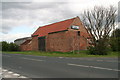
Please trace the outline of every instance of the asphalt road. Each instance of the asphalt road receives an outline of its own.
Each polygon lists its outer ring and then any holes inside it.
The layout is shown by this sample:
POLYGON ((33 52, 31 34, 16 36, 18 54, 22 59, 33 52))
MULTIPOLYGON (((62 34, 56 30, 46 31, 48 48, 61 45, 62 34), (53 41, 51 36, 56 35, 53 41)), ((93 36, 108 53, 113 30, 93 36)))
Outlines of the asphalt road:
POLYGON ((2 64, 4 69, 6 69, 11 70, 15 72, 23 75, 30 78, 118 78, 118 73, 120 70, 118 68, 118 59, 116 58, 76 58, 58 57, 54 57, 36 56, 27 55, 15 54, 8 54, 4 53, 2 59, 2 64))

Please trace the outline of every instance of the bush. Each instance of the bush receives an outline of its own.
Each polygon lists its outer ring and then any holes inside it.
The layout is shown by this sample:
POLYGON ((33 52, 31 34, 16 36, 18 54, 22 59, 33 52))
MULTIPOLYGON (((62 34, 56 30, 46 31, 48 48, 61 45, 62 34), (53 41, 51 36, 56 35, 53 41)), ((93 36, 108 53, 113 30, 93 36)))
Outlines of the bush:
POLYGON ((107 55, 109 50, 110 50, 109 47, 106 43, 107 42, 99 42, 101 43, 98 42, 96 46, 93 47, 93 46, 88 47, 88 54, 97 55, 107 55))
POLYGON ((8 47, 9 51, 18 51, 19 50, 19 46, 11 42, 9 45, 9 49, 8 47))
POLYGON ((115 29, 112 33, 111 37, 110 38, 109 44, 110 44, 112 50, 115 51, 120 51, 120 29, 115 29))
POLYGON ((96 54, 95 51, 95 47, 91 46, 89 46, 88 49, 88 54, 96 55, 94 54, 96 54))
POLYGON ((2 51, 8 51, 9 45, 6 41, 3 41, 1 42, 2 46, 2 51))
POLYGON ((120 51, 120 37, 116 38, 111 38, 110 40, 110 44, 112 51, 120 51))
POLYGON ((14 43, 13 42, 9 43, 5 41, 1 41, 3 42, 0 42, 2 45, 2 51, 19 51, 19 46, 14 43))
POLYGON ((107 55, 109 50, 107 46, 103 45, 103 47, 101 43, 100 45, 96 46, 95 49, 96 54, 101 55, 107 55))

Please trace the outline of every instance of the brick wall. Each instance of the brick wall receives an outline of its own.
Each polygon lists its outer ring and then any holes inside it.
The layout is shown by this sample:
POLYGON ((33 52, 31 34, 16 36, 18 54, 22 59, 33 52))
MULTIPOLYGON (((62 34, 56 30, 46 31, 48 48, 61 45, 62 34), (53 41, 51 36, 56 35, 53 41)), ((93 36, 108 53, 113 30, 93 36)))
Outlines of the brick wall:
POLYGON ((20 50, 23 51, 31 51, 32 49, 32 44, 31 46, 32 41, 30 40, 25 41, 23 44, 20 45, 20 50))
POLYGON ((78 36, 76 31, 64 31, 66 32, 61 32, 50 34, 47 36, 46 41, 46 50, 49 51, 57 51, 66 52, 75 50, 79 50, 80 48, 80 36, 78 36))
POLYGON ((85 28, 82 23, 79 19, 80 18, 76 18, 72 24, 71 25, 81 26, 80 27, 80 29, 78 30, 74 30, 70 28, 69 27, 68 31, 59 32, 50 34, 47 35, 46 40, 46 51, 57 51, 66 52, 76 50, 83 50, 87 49, 87 48, 89 45, 87 41, 88 34, 85 28), (80 31, 80 36, 78 35, 78 31, 80 31))
POLYGON ((68 37, 67 37, 66 33, 68 32, 66 31, 62 32, 61 32, 49 34, 48 35, 46 38, 46 50, 49 51, 59 51, 64 52, 68 51, 72 48, 70 44, 67 44, 72 42, 72 39, 68 37))
POLYGON ((38 51, 38 38, 39 37, 35 36, 33 37, 32 38, 32 50, 34 51, 38 51))
MULTIPOLYGON (((80 26, 80 29, 78 30, 74 30, 74 31, 80 31, 80 38, 79 36, 80 40, 77 40, 76 43, 77 44, 78 42, 80 46, 79 47, 80 50, 86 50, 89 45, 88 40, 87 42, 87 38, 89 35, 87 31, 79 18, 76 18, 72 24, 70 25, 75 25, 80 26)), ((69 28, 70 31, 73 31, 73 30, 74 29, 71 29, 69 28)), ((78 37, 77 35, 76 37, 78 37)))
POLYGON ((32 49, 32 48, 31 44, 27 44, 25 45, 21 45, 20 48, 21 51, 31 51, 32 49))

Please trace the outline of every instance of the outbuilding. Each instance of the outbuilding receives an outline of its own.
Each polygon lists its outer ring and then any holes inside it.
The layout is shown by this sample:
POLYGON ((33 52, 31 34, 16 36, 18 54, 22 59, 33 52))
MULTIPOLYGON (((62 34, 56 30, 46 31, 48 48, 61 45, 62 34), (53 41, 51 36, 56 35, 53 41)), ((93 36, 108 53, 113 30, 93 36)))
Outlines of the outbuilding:
POLYGON ((24 45, 28 46, 25 48, 21 48, 21 50, 28 51, 26 50, 39 51, 54 51, 67 52, 77 50, 86 50, 89 45, 90 47, 90 35, 85 27, 81 21, 79 17, 74 17, 76 18, 69 19, 62 21, 47 25, 46 25, 42 27, 40 27, 31 35, 32 39, 28 41, 28 40, 21 45, 21 47, 26 46, 24 45), (28 47, 29 49, 26 48, 28 47))

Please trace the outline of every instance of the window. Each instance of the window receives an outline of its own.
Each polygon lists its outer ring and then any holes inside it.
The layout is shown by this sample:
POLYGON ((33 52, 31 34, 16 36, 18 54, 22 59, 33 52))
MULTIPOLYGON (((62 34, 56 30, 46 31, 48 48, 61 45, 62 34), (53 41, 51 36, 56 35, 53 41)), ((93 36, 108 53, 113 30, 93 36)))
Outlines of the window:
POLYGON ((78 36, 80 36, 80 31, 77 32, 78 36))
POLYGON ((79 28, 79 26, 72 25, 71 28, 71 29, 75 29, 78 30, 79 28))

